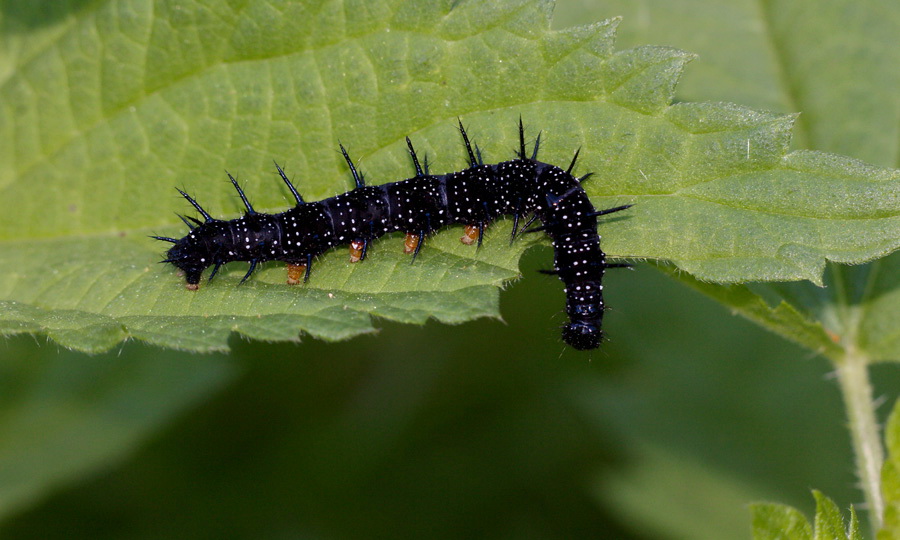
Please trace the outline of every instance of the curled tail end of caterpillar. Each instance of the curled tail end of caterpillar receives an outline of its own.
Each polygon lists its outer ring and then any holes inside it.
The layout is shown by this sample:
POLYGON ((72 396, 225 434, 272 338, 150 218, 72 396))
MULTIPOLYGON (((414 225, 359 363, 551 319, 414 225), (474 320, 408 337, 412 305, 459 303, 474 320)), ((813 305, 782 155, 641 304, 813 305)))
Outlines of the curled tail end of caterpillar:
POLYGON ((577 350, 590 350, 599 347, 603 339, 603 333, 599 325, 581 321, 567 323, 563 327, 562 338, 565 343, 577 350))

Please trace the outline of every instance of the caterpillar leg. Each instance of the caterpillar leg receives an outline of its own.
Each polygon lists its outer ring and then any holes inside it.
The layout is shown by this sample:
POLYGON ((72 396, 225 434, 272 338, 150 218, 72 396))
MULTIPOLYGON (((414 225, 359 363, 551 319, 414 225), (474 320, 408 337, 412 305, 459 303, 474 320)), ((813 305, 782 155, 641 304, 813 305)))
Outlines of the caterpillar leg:
POLYGON ((301 281, 301 276, 303 276, 302 282, 308 282, 311 271, 312 259, 312 255, 306 255, 306 262, 302 264, 287 263, 287 284, 292 285, 298 285, 301 281))
POLYGON ((407 233, 405 238, 404 245, 404 253, 408 254, 417 253, 420 248, 421 238, 420 236, 412 233, 407 233))
POLYGON ((419 234, 407 233, 405 238, 404 247, 404 253, 408 254, 412 253, 412 259, 411 263, 415 261, 422 247, 426 233, 424 230, 419 232, 419 234))
POLYGON ((287 266, 287 284, 292 285, 296 285, 301 282, 301 278, 306 272, 306 265, 297 265, 288 263, 287 266))
POLYGON ((473 244, 478 237, 478 227, 475 225, 466 225, 464 229, 464 235, 460 237, 460 241, 464 244, 469 245, 473 244))
POLYGON ((459 239, 463 244, 470 245, 474 243, 477 239, 478 246, 481 246, 485 227, 485 223, 480 223, 473 225, 466 225, 464 230, 465 234, 459 239))
POLYGON ((354 240, 349 244, 350 262, 353 263, 358 262, 364 260, 367 252, 368 240, 354 240))

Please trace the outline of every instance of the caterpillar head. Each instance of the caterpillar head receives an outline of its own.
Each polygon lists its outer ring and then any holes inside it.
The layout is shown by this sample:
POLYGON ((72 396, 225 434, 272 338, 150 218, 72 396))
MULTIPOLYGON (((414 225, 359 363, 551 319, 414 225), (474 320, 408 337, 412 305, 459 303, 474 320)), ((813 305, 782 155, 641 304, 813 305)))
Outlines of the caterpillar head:
POLYGON ((185 274, 186 287, 190 290, 198 290, 202 272, 212 264, 205 242, 200 242, 192 232, 180 240, 168 250, 164 262, 173 264, 185 274))
POLYGON ((211 246, 216 245, 208 240, 220 231, 223 222, 213 219, 195 200, 182 190, 176 188, 179 193, 204 217, 204 221, 191 217, 179 216, 188 227, 191 233, 180 239, 160 236, 150 236, 152 238, 174 244, 167 252, 166 259, 160 262, 173 264, 184 273, 188 290, 198 290, 202 272, 210 265, 216 264, 213 276, 221 264, 216 256, 211 250, 211 246))

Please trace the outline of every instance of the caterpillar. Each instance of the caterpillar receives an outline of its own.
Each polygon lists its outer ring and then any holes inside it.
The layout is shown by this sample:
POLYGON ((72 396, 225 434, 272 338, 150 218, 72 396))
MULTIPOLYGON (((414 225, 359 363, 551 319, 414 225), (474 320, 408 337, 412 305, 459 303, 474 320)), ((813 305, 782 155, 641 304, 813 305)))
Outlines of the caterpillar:
POLYGON ((152 238, 173 244, 162 263, 170 263, 183 272, 188 290, 198 290, 203 271, 211 265, 210 281, 224 264, 240 260, 251 264, 241 283, 250 277, 260 262, 275 260, 287 263, 288 283, 294 285, 309 279, 313 259, 335 246, 349 244, 350 262, 365 260, 370 242, 390 232, 406 232, 404 250, 414 261, 428 236, 439 229, 454 224, 465 225, 462 243, 481 245, 486 226, 502 215, 513 216, 511 244, 519 234, 546 232, 554 248, 554 268, 543 273, 557 275, 565 285, 567 322, 562 329, 563 340, 577 350, 597 349, 603 338, 601 327, 604 308, 602 279, 607 268, 628 267, 625 263, 607 263, 597 231, 597 218, 630 208, 632 204, 596 211, 581 185, 591 174, 577 178, 571 174, 581 150, 577 150, 566 170, 537 160, 541 134, 537 136, 530 158, 526 153, 524 126, 519 118, 519 148, 515 159, 495 164, 484 164, 478 144, 473 146, 461 121, 459 127, 470 167, 445 175, 431 175, 426 158, 423 168, 408 136, 406 142, 415 172, 411 179, 379 185, 367 185, 342 144, 340 148, 357 188, 345 193, 315 202, 306 202, 276 162, 277 171, 296 201, 296 206, 279 214, 256 213, 236 179, 227 173, 246 209, 242 217, 228 221, 215 219, 182 189, 177 190, 204 219, 179 216, 191 231, 181 239, 158 236, 152 238), (530 217, 520 229, 519 222, 523 217, 530 217))

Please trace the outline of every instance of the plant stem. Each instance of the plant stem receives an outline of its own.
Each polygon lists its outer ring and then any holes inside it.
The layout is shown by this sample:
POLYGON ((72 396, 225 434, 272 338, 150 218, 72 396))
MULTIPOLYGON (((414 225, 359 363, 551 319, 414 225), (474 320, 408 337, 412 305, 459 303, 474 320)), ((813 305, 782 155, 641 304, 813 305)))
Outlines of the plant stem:
POLYGON ((856 461, 857 473, 863 490, 873 532, 877 532, 881 528, 884 508, 884 501, 881 489, 881 471, 884 457, 879 428, 876 420, 868 371, 869 358, 855 348, 848 348, 846 355, 838 366, 837 375, 845 403, 856 461))

